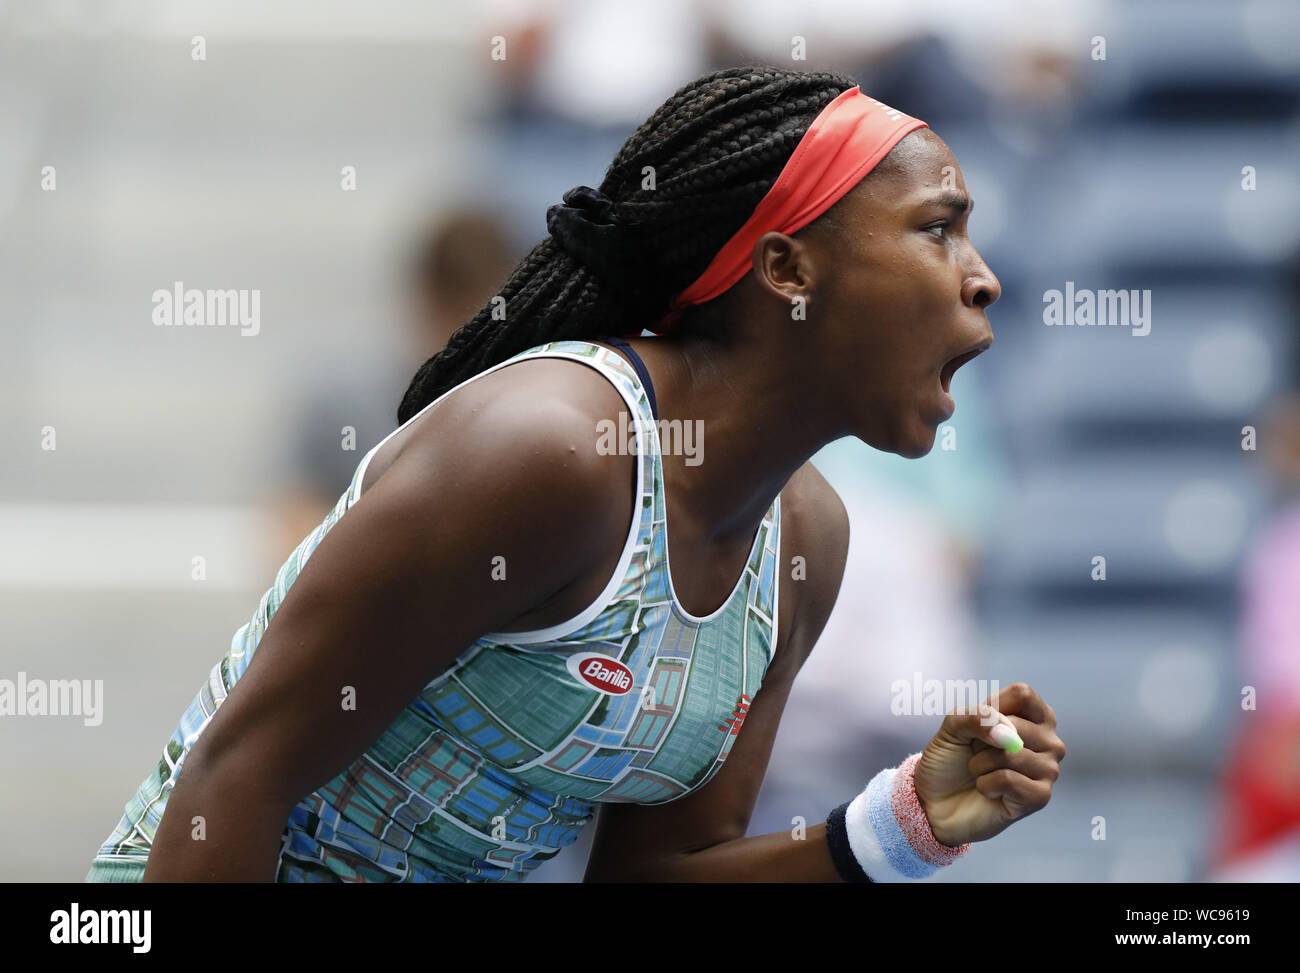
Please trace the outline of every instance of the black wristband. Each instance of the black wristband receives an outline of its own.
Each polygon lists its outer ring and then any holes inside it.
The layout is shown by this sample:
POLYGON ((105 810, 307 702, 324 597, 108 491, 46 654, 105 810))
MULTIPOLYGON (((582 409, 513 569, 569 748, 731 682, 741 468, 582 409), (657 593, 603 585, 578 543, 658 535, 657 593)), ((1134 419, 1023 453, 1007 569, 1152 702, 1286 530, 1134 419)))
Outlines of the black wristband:
POLYGON ((832 859, 842 879, 847 883, 872 883, 872 879, 863 870, 853 853, 848 837, 845 822, 846 810, 850 802, 846 802, 829 813, 827 820, 827 841, 832 859))

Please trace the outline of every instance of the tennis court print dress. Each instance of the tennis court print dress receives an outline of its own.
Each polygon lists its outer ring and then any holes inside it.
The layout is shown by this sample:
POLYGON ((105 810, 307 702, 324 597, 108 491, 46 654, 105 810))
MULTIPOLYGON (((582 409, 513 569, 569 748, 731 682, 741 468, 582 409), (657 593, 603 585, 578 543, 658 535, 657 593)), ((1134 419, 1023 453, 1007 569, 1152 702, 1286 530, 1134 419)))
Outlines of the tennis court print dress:
MULTIPOLYGON (((624 398, 637 437, 639 498, 616 573, 596 601, 571 621, 539 631, 484 634, 418 694, 364 754, 297 804, 285 825, 275 878, 278 882, 522 881, 532 869, 574 842, 601 802, 656 804, 672 801, 707 784, 727 758, 773 657, 778 603, 779 495, 757 530, 747 564, 729 598, 715 613, 701 619, 684 611, 671 589, 666 542, 664 488, 654 392, 641 360, 625 343, 613 341, 628 358, 591 342, 565 339, 531 348, 467 381, 528 357, 566 358, 596 368, 624 398)), ((139 882, 170 793, 190 749, 249 664, 271 619, 324 534, 358 501, 366 465, 392 434, 364 455, 344 496, 280 568, 249 623, 240 628, 181 718, 166 747, 92 862, 86 881, 139 882)))

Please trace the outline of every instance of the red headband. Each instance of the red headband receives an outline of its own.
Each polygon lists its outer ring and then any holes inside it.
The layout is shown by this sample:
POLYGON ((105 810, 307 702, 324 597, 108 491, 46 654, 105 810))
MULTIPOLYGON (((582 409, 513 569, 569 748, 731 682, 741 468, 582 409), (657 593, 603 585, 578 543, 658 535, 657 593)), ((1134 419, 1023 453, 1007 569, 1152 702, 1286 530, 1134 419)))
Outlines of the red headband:
POLYGON ((671 333, 685 308, 713 300, 736 283, 751 269, 755 243, 764 233, 775 231, 791 235, 826 211, 873 169, 904 136, 928 123, 906 115, 860 92, 857 84, 832 100, 812 122, 775 182, 743 226, 725 243, 699 278, 670 301, 670 311, 648 329, 659 335, 671 333))

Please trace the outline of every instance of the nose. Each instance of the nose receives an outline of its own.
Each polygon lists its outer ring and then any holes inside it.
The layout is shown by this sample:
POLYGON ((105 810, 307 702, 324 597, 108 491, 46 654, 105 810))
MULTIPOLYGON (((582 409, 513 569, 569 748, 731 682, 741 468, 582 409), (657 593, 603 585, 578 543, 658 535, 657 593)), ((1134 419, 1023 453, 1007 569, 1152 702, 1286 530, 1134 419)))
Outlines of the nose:
POLYGON ((978 308, 985 308, 997 301, 1001 293, 1000 282, 980 256, 975 254, 976 265, 973 272, 964 279, 962 286, 962 300, 965 305, 978 308))

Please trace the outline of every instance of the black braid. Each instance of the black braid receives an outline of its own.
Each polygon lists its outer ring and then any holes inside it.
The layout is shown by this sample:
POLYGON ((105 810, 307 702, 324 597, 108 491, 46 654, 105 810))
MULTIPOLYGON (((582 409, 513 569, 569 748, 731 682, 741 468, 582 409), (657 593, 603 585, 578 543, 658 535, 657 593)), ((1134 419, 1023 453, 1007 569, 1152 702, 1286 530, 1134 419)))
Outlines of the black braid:
POLYGON ((551 341, 633 333, 656 321, 668 308, 669 298, 698 278, 719 248, 744 224, 776 179, 809 125, 828 103, 857 82, 851 77, 827 73, 806 73, 768 66, 748 66, 715 71, 682 87, 628 138, 616 155, 598 189, 613 202, 612 212, 620 224, 629 225, 627 245, 617 259, 626 269, 617 288, 577 262, 549 235, 522 260, 496 296, 452 335, 446 348, 420 366, 402 400, 396 417, 401 424, 447 390, 526 349, 551 341), (642 190, 643 166, 655 168, 656 188, 642 190))

